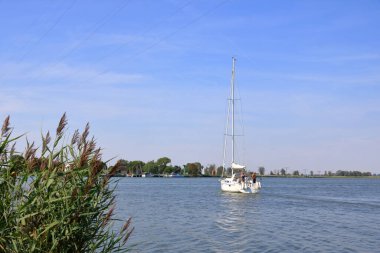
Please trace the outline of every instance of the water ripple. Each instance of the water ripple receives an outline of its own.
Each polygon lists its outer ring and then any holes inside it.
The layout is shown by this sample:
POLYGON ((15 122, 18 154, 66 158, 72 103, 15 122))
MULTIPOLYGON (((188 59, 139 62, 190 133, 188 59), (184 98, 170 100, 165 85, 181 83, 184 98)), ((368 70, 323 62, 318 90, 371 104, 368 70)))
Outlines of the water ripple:
POLYGON ((135 229, 130 241, 136 245, 132 252, 329 252, 376 252, 380 247, 380 236, 378 232, 380 212, 379 181, 344 181, 277 179, 266 179, 263 191, 257 195, 220 193, 218 180, 212 179, 127 179, 121 179, 117 188, 117 217, 125 219, 132 216, 135 229))

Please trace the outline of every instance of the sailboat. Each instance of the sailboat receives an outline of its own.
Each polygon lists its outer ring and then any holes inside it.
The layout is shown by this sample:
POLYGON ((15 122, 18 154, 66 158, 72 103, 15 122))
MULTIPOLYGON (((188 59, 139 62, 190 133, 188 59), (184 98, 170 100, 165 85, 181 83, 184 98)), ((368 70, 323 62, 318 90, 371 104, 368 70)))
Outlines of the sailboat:
POLYGON ((246 172, 246 166, 239 164, 235 161, 235 110, 235 65, 236 60, 233 56, 232 61, 232 67, 231 88, 231 92, 229 100, 229 106, 225 136, 224 147, 223 170, 223 175, 226 170, 225 166, 226 154, 226 150, 227 138, 231 137, 232 148, 231 173, 230 177, 223 178, 220 180, 221 186, 221 190, 226 192, 243 193, 257 193, 261 188, 261 183, 254 178, 249 177, 246 172), (228 133, 229 127, 229 120, 231 115, 231 131, 232 132, 228 133))

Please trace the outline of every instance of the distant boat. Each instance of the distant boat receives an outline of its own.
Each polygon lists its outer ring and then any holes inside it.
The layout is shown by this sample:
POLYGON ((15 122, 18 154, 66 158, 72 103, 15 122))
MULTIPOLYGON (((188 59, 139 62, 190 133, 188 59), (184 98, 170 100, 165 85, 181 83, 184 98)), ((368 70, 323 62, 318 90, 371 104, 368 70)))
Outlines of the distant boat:
POLYGON ((173 172, 169 174, 165 174, 165 177, 174 178, 180 178, 184 177, 184 176, 178 173, 175 173, 173 172))
POLYGON ((142 173, 141 177, 153 177, 153 174, 149 173, 142 173))
POLYGON ((226 192, 243 193, 258 193, 261 187, 261 183, 249 177, 245 170, 246 167, 235 162, 235 121, 234 117, 235 111, 234 107, 235 103, 235 94, 234 96, 235 88, 235 65, 236 59, 232 57, 232 68, 231 89, 231 93, 229 101, 229 108, 228 112, 231 113, 231 133, 228 133, 228 126, 230 114, 227 118, 227 124, 225 136, 224 147, 223 170, 223 175, 226 170, 225 167, 225 160, 227 137, 231 137, 232 147, 232 156, 231 169, 232 173, 231 177, 223 178, 220 180, 221 186, 221 190, 226 192))

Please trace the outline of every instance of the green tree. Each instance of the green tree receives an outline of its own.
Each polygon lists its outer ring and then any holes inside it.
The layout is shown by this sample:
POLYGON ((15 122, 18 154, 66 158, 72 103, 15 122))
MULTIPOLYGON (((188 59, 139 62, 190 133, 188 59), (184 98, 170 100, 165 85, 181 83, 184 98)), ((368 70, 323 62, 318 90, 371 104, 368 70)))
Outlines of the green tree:
POLYGON ((117 166, 117 170, 116 173, 118 174, 122 174, 126 175, 128 172, 128 166, 129 162, 126 160, 120 159, 115 163, 119 166, 117 166))
POLYGON ((173 167, 173 172, 176 173, 181 173, 181 167, 176 165, 173 167))
POLYGON ((161 174, 163 173, 166 167, 170 162, 171 164, 171 159, 167 157, 161 157, 163 158, 159 158, 156 163, 158 166, 158 170, 160 171, 157 171, 161 174))
POLYGON ((173 172, 174 172, 174 167, 170 166, 166 166, 164 170, 164 173, 169 174, 173 172))
POLYGON ((208 175, 215 176, 217 172, 216 169, 216 165, 214 164, 212 164, 208 166, 205 168, 205 175, 208 175))
POLYGON ((129 163, 129 167, 132 173, 135 174, 141 174, 143 170, 143 166, 146 164, 144 162, 137 160, 136 161, 132 161, 129 163))
POLYGON ((201 172, 203 168, 202 164, 199 162, 195 162, 194 164, 196 165, 198 170, 198 174, 201 174, 201 172))
POLYGON ((189 163, 186 165, 186 169, 189 175, 195 177, 197 177, 199 173, 199 169, 198 164, 194 163, 189 163))
POLYGON ((148 162, 143 166, 143 171, 147 173, 157 174, 158 172, 158 167, 154 161, 153 160, 148 162))
POLYGON ((265 173, 265 167, 261 166, 259 168, 259 174, 263 176, 265 173))
POLYGON ((217 169, 217 171, 216 175, 218 176, 222 176, 223 172, 223 166, 219 166, 217 169))

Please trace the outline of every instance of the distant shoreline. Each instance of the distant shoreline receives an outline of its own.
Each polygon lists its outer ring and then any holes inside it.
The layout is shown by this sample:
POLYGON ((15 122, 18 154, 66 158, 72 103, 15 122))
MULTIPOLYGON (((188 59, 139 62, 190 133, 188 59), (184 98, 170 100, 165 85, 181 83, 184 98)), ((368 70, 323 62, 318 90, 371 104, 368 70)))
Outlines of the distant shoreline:
MULTIPOLYGON (((258 175, 258 177, 267 178, 308 178, 312 179, 314 178, 339 179, 349 179, 347 178, 356 179, 380 179, 380 176, 325 176, 321 175, 315 176, 298 176, 288 175, 284 176, 278 175, 258 175)), ((190 176, 187 175, 179 177, 182 178, 221 178, 218 176, 203 175, 195 176, 190 176)), ((147 177, 148 178, 166 178, 168 179, 173 178, 177 178, 175 177, 167 177, 163 176, 159 175, 161 176, 157 176, 147 177)), ((112 177, 129 177, 131 176, 119 175, 117 174, 112 177)), ((134 176, 130 178, 146 178, 144 177, 138 176, 134 176)))
POLYGON ((380 179, 380 176, 322 176, 324 175, 316 176, 294 176, 290 175, 286 176, 274 175, 265 175, 259 177, 274 178, 329 178, 336 179, 343 178, 341 179, 348 178, 356 178, 354 179, 361 178, 376 179, 380 179))

